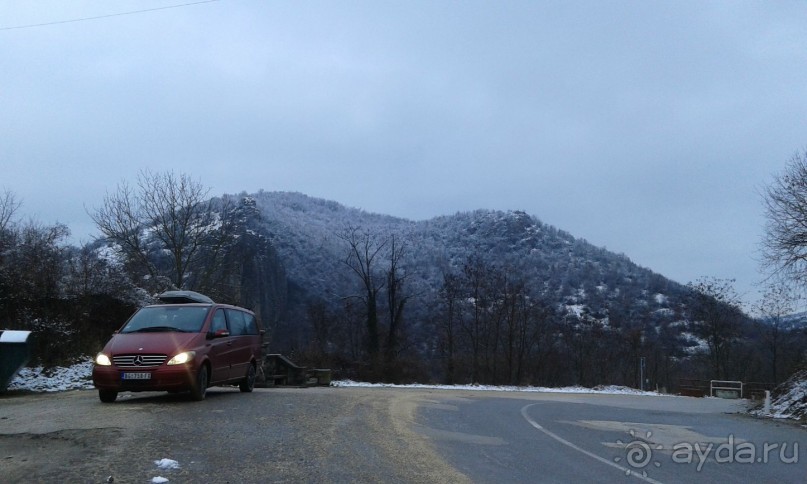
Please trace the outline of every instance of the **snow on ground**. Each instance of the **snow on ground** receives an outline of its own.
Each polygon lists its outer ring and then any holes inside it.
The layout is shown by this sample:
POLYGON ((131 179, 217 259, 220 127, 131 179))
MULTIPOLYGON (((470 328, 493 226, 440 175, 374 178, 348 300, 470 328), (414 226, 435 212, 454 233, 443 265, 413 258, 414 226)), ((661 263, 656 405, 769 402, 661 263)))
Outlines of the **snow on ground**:
POLYGON ((26 390, 38 392, 51 392, 81 389, 93 389, 91 375, 93 362, 91 358, 87 359, 69 367, 56 367, 45 370, 41 367, 23 368, 8 386, 8 390, 26 390))
MULTIPOLYGON (((10 390, 25 390, 37 392, 51 392, 82 389, 94 389, 91 378, 92 360, 88 359, 70 367, 57 367, 44 371, 42 367, 30 368, 23 368, 7 388, 10 390)), ((660 395, 656 392, 644 392, 631 388, 619 386, 599 386, 592 389, 577 386, 558 388, 479 385, 440 385, 412 384, 406 385, 365 383, 348 380, 333 381, 331 386, 340 387, 375 387, 461 390, 519 392, 554 392, 577 393, 598 393, 660 395)))
MULTIPOLYGON (((155 460, 154 463, 159 470, 166 471, 177 470, 181 467, 178 461, 168 458, 164 458, 159 460, 155 460)), ((168 478, 161 476, 152 477, 151 484, 161 484, 169 482, 168 478)))
POLYGON ((766 412, 764 407, 752 411, 753 414, 762 417, 769 417, 779 419, 796 419, 807 420, 807 370, 802 370, 774 390, 770 407, 769 412, 766 412))
POLYGON ((643 391, 627 387, 611 385, 607 386, 599 386, 592 388, 587 388, 578 386, 555 388, 544 387, 520 386, 502 386, 471 384, 469 385, 443 385, 421 384, 396 384, 356 382, 351 380, 342 380, 338 381, 334 381, 330 384, 336 387, 395 388, 434 389, 480 391, 521 392, 564 393, 586 393, 609 394, 651 395, 655 396, 664 395, 657 392, 643 391))
POLYGON ((154 461, 155 465, 162 470, 172 470, 181 468, 178 461, 166 458, 154 461))

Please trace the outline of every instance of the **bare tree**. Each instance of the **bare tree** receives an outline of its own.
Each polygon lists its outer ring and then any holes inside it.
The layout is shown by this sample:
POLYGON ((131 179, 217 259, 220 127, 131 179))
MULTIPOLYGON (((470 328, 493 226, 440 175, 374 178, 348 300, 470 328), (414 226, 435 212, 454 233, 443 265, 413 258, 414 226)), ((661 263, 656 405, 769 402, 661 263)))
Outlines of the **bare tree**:
POLYGON ((308 305, 306 309, 306 313, 313 330, 312 339, 313 337, 312 346, 313 356, 317 363, 321 365, 325 359, 328 352, 328 345, 332 335, 334 323, 334 318, 329 312, 326 305, 321 301, 317 301, 308 305))
POLYGON ((118 186, 117 192, 105 195, 102 207, 90 215, 103 235, 110 241, 114 243, 117 250, 126 260, 128 265, 138 266, 141 270, 145 270, 152 279, 156 279, 159 271, 149 256, 149 248, 147 244, 147 228, 150 224, 146 221, 141 209, 139 195, 131 188, 127 182, 123 181, 118 186))
POLYGON ((523 367, 525 362, 536 343, 543 320, 538 307, 527 294, 526 284, 521 280, 517 280, 510 284, 504 298, 505 312, 505 356, 507 364, 509 384, 520 384, 523 377, 523 367))
POLYGON ((790 160, 784 172, 773 181, 763 192, 765 214, 767 219, 762 246, 763 263, 771 272, 781 274, 801 284, 807 283, 807 148, 804 152, 795 154, 790 160))
POLYGON ((363 308, 359 307, 355 304, 356 300, 348 298, 342 301, 343 305, 336 315, 336 325, 334 333, 335 347, 338 348, 337 354, 348 358, 350 362, 355 362, 359 361, 364 350, 362 320, 363 308))
POLYGON ((389 239, 388 269, 386 275, 386 286, 387 304, 389 315, 389 323, 385 350, 388 363, 396 359, 399 346, 405 305, 411 298, 412 294, 406 294, 404 285, 408 274, 402 267, 403 258, 406 253, 407 246, 406 242, 402 241, 393 234, 389 239))
POLYGON ((471 313, 469 318, 461 320, 463 332, 467 338, 470 344, 472 360, 470 377, 472 382, 478 382, 482 377, 480 369, 481 354, 484 343, 484 331, 487 311, 489 303, 486 292, 486 282, 489 275, 490 269, 478 256, 469 256, 463 267, 463 277, 467 286, 468 296, 471 302, 471 313))
POLYGON ((378 296, 385 283, 385 279, 377 273, 377 266, 388 241, 374 233, 352 226, 348 226, 342 232, 335 234, 338 238, 344 241, 348 246, 347 254, 344 260, 344 264, 349 267, 361 282, 362 290, 362 295, 358 296, 363 302, 366 309, 367 353, 372 361, 377 360, 380 348, 378 322, 378 296))
POLYGON ((386 381, 395 381, 401 376, 397 363, 402 344, 403 335, 404 309, 413 295, 407 292, 405 284, 408 274, 404 266, 404 261, 408 246, 405 238, 395 234, 349 226, 335 236, 347 243, 347 252, 343 263, 348 266, 360 282, 361 294, 353 297, 362 301, 365 309, 366 343, 366 351, 375 374, 386 381), (386 309, 387 318, 379 321, 379 311, 386 309), (383 351, 383 362, 379 357, 383 351))
POLYGON ((121 300, 127 300, 133 296, 133 289, 126 275, 118 265, 101 256, 101 250, 92 244, 85 244, 80 247, 70 247, 66 253, 65 262, 65 273, 62 280, 62 284, 65 295, 71 298, 85 298, 100 294, 113 295, 121 300))
POLYGON ((694 320, 693 330, 697 336, 705 340, 708 345, 712 367, 715 377, 719 379, 726 379, 732 343, 740 336, 740 329, 743 316, 740 306, 740 300, 733 287, 734 280, 730 280, 714 278, 701 278, 697 282, 687 284, 691 291, 691 306, 692 316, 694 320))
MULTIPOLYGON (((103 235, 114 244, 130 265, 147 274, 156 284, 158 291, 167 287, 185 288, 191 269, 200 267, 200 257, 206 244, 211 244, 211 238, 218 220, 212 200, 206 200, 209 190, 186 174, 177 175, 172 172, 158 173, 143 170, 138 177, 136 190, 125 182, 120 183, 116 192, 105 196, 103 206, 90 215, 103 235)), ((204 265, 207 270, 216 265, 216 260, 207 260, 204 265)))
POLYGON ((464 295, 461 277, 453 272, 443 271, 443 284, 439 291, 441 310, 439 327, 441 332, 441 348, 446 360, 446 383, 451 384, 455 383, 456 375, 456 356, 459 351, 458 344, 458 330, 461 325, 462 313, 462 302, 464 295))
POLYGON ((15 245, 18 234, 12 221, 15 213, 19 208, 21 204, 11 191, 4 190, 0 197, 0 292, 3 292, 4 286, 12 283, 8 275, 9 267, 6 267, 5 259, 7 250, 15 245))
POLYGON ((785 342, 785 329, 786 317, 794 313, 796 297, 792 287, 785 283, 779 282, 768 286, 755 308, 759 319, 757 324, 761 334, 764 346, 770 355, 770 370, 771 382, 779 383, 781 353, 785 342))
POLYGON ((13 192, 5 189, 0 195, 0 235, 10 228, 11 224, 12 218, 21 205, 21 202, 17 200, 13 192))

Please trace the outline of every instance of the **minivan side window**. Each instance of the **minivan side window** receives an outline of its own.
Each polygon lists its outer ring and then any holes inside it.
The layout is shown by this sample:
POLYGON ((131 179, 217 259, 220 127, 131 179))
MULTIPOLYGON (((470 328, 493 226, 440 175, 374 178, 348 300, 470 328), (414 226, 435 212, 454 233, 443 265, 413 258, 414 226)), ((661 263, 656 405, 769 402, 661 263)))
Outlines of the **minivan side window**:
POLYGON ((255 335, 259 334, 257 326, 256 319, 254 315, 248 313, 244 313, 244 317, 246 329, 246 334, 255 335))
POLYGON ((224 309, 218 309, 215 313, 211 323, 211 332, 214 333, 220 330, 227 330, 227 322, 225 316, 224 309))
POLYGON ((240 311, 233 309, 226 309, 228 321, 230 326, 230 333, 232 336, 236 336, 248 334, 246 331, 246 323, 244 320, 244 313, 240 311))

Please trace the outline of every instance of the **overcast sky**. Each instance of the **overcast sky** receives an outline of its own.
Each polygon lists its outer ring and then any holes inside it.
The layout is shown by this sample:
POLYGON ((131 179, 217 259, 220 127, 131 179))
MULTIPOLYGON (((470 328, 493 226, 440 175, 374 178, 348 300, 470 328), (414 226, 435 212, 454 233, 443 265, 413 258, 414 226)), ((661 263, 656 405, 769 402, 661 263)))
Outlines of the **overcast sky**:
POLYGON ((764 225, 760 191, 807 142, 807 2, 609 1, 432 1, 290 2, 225 0, 168 8, 185 2, 168 0, 23 2, 0 0, 0 189, 11 190, 23 204, 19 214, 47 223, 62 222, 71 229, 76 243, 89 241, 95 232, 87 211, 99 207, 105 193, 144 169, 192 174, 215 194, 264 191, 296 191, 370 211, 418 220, 480 208, 525 211, 550 224, 613 251, 683 284, 703 276, 737 279, 736 289, 751 300, 758 281, 758 246, 764 225))

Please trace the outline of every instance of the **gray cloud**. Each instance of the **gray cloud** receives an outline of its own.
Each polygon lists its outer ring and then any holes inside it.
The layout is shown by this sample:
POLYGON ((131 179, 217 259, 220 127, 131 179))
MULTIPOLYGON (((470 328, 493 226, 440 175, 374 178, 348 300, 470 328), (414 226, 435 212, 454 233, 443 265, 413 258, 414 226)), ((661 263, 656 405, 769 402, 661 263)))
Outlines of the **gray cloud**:
MULTIPOLYGON (((760 279, 754 257, 763 222, 757 190, 807 143, 807 91, 803 88, 807 59, 807 35, 800 24, 807 11, 802 3, 674 2, 255 2, 225 1, 96 20, 23 29, 0 30, 0 129, 0 185, 19 194, 25 214, 70 225, 76 237, 85 241, 93 229, 83 207, 99 206, 104 193, 143 169, 172 169, 196 175, 216 193, 265 190, 293 190, 373 211, 417 219, 478 208, 519 209, 684 283, 703 275, 735 277, 744 292, 760 279)), ((0 6, 0 28, 166 6, 172 2, 52 2, 0 6)))

